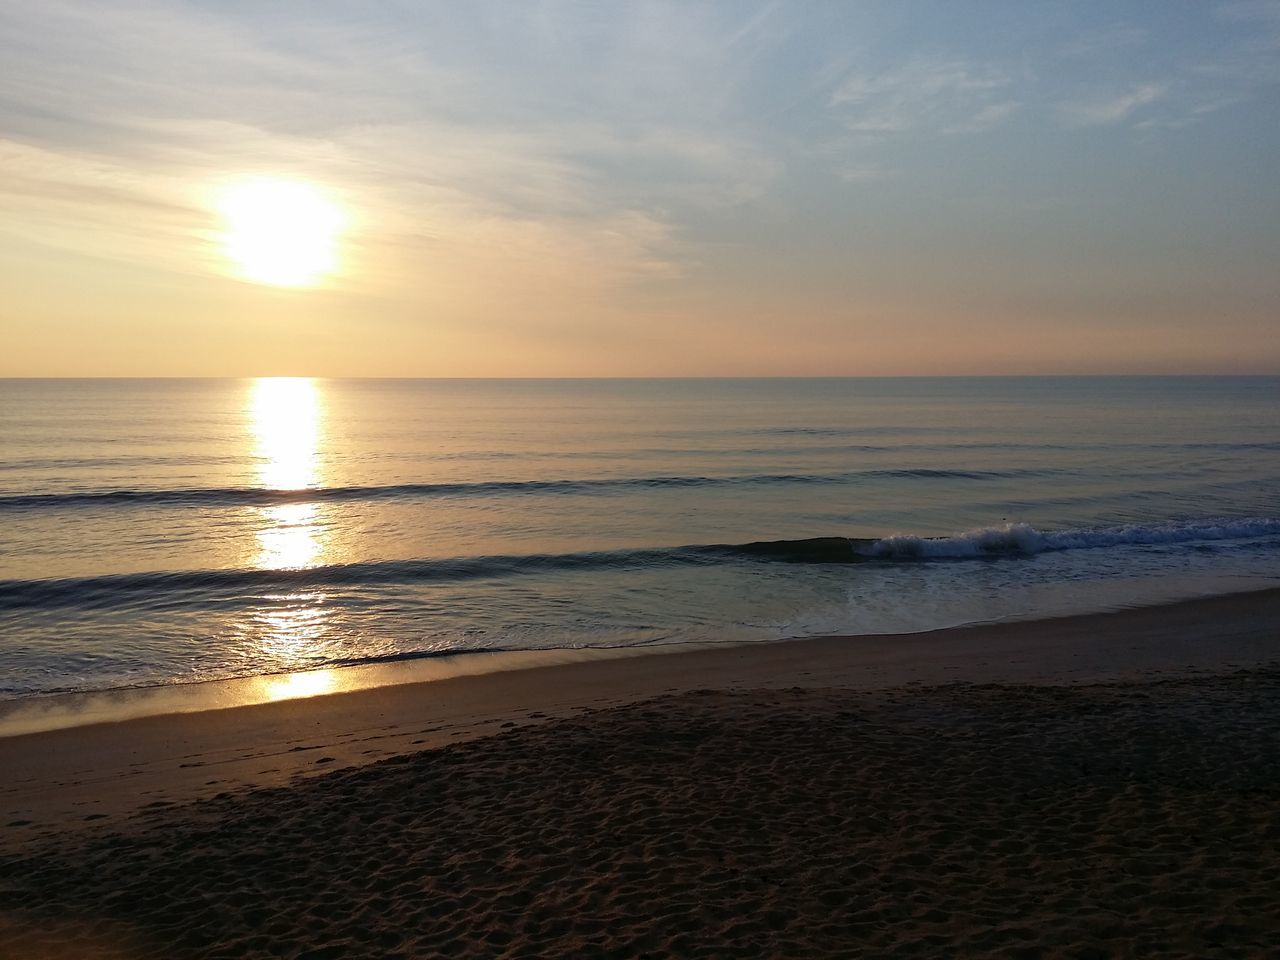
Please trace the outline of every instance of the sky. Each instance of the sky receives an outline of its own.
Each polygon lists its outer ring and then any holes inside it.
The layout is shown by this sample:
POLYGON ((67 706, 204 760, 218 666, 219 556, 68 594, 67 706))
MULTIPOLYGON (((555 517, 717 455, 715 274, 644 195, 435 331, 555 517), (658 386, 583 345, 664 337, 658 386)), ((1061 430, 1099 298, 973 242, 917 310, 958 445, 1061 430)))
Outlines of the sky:
POLYGON ((1178 373, 1280 373, 1280 0, 1048 2, 500 2, 44 1, 0 4, 0 376, 749 376, 1178 373))

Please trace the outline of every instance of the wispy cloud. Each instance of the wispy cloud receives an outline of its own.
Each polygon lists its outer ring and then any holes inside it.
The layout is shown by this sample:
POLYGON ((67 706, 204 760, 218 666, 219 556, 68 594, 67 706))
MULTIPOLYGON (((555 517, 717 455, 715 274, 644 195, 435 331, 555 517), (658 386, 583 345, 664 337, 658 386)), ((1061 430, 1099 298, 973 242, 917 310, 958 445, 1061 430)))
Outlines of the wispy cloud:
POLYGON ((1229 27, 1240 30, 1232 42, 1212 56, 1195 63, 1194 72, 1200 77, 1246 89, 1270 86, 1280 83, 1280 0, 1246 0, 1221 5, 1215 8, 1216 18, 1229 27))
POLYGON ((1095 127, 1119 124, 1130 118, 1134 113, 1164 97, 1168 91, 1168 86, 1160 83, 1143 83, 1134 86, 1122 93, 1065 103, 1060 106, 1060 113, 1066 125, 1072 127, 1095 127))
MULTIPOLYGON (((316 180, 345 195, 369 247, 429 250, 512 264, 540 258, 547 273, 597 285, 676 272, 681 211, 738 204, 759 196, 779 173, 779 163, 754 135, 723 115, 741 78, 728 60, 761 43, 770 8, 744 20, 731 35, 701 12, 645 5, 617 23, 577 15, 570 7, 484 8, 399 30, 393 18, 362 21, 282 18, 264 10, 250 26, 227 11, 161 3, 100 6, 53 0, 0 10, 0 38, 13 78, 1 117, 23 174, 0 183, 0 208, 47 224, 50 245, 90 246, 165 266, 175 245, 206 244, 213 231, 206 195, 218 181, 240 175, 292 176, 316 180), (181 209, 182 218, 148 219, 158 242, 125 242, 124 204, 181 209), (486 49, 492 56, 482 71, 457 51, 486 49), (520 40, 504 57, 501 46, 520 40)), ((425 8, 399 16, 432 18, 425 8)))
POLYGON ((1018 102, 1013 95, 1013 79, 997 65, 955 59, 917 58, 898 68, 877 73, 854 73, 844 77, 830 97, 830 105, 838 111, 844 127, 855 134, 882 135, 916 132, 941 134, 984 131, 1003 123, 1017 110, 1018 102))
POLYGON ((970 116, 942 129, 943 133, 981 133, 995 128, 1005 123, 1022 107, 1017 100, 1007 100, 986 105, 970 116))

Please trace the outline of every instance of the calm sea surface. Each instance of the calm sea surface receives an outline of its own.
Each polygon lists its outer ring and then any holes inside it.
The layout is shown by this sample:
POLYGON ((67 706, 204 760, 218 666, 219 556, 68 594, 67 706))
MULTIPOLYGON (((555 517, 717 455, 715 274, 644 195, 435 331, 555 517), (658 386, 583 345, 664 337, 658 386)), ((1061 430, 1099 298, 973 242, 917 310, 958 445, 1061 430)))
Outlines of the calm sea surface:
POLYGON ((1280 582, 1280 378, 1106 378, 630 381, 326 381, 316 380, 0 381, 0 696, 190 681, 473 650, 625 645, 922 629, 968 621, 1102 608, 1280 582))

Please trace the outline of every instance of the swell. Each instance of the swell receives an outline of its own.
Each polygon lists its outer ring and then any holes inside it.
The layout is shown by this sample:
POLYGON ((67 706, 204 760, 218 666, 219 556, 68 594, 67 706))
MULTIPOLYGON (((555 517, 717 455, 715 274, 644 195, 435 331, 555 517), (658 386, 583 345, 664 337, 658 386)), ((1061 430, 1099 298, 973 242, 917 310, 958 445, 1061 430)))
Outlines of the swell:
MULTIPOLYGON (((1142 442, 1094 442, 1086 443, 952 440, 945 442, 887 443, 827 443, 715 447, 709 451, 719 456, 769 456, 805 454, 872 453, 915 453, 992 452, 996 453, 1097 452, 1209 451, 1218 452, 1280 451, 1280 441, 1142 442)), ((74 470, 130 467, 177 466, 181 467, 243 465, 242 455, 201 455, 186 453, 179 455, 131 455, 11 458, 0 463, 0 473, 45 470, 74 470)), ((427 459, 431 462, 485 462, 527 459, 565 461, 596 460, 620 451, 631 457, 706 457, 709 447, 697 446, 632 446, 619 451, 607 449, 526 451, 522 452, 483 449, 454 452, 433 451, 427 459)), ((866 432, 797 428, 745 432, 745 436, 793 436, 840 440, 866 432)), ((382 455, 381 460, 416 462, 425 459, 416 453, 382 455)))
POLYGON ((482 556, 352 563, 283 570, 231 569, 150 572, 56 579, 0 581, 0 611, 49 608, 102 609, 119 606, 166 607, 183 603, 240 601, 307 589, 373 590, 403 584, 449 583, 561 572, 587 572, 751 562, 780 562, 803 564, 905 563, 992 558, 1023 558, 1053 551, 1245 541, 1280 537, 1280 518, 1216 518, 1187 522, 1039 531, 1027 524, 1007 524, 938 537, 899 535, 880 538, 823 537, 728 544, 708 544, 661 548, 549 554, 482 556))
POLYGON ((926 480, 931 479, 975 480, 1005 479, 1056 474, 1061 471, 1024 469, 976 470, 921 468, 902 468, 816 474, 781 473, 716 476, 682 475, 588 479, 415 483, 304 488, 287 490, 251 487, 159 489, 128 489, 0 496, 0 510, 30 510, 104 506, 268 506, 292 503, 366 501, 444 497, 470 497, 592 494, 621 490, 795 484, 800 485, 835 484, 878 479, 926 480))
POLYGON ((580 570, 594 570, 673 563, 713 562, 710 554, 702 555, 696 549, 666 549, 403 560, 328 565, 306 568, 269 570, 239 568, 185 571, 166 571, 24 581, 14 580, 0 581, 0 610, 29 607, 68 606, 90 609, 117 604, 121 598, 160 595, 170 598, 182 594, 249 595, 338 586, 353 588, 415 583, 456 582, 486 578, 502 578, 534 573, 580 570))

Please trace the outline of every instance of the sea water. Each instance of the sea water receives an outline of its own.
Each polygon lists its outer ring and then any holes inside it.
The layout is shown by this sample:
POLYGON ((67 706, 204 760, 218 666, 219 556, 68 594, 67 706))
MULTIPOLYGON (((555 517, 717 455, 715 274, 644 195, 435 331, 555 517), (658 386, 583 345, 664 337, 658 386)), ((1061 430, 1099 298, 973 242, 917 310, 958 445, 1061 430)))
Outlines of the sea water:
POLYGON ((0 697, 237 677, 473 651, 615 646, 912 631, 975 621, 1081 612, 1280 583, 1280 378, 1046 378, 723 380, 0 380, 0 697))

